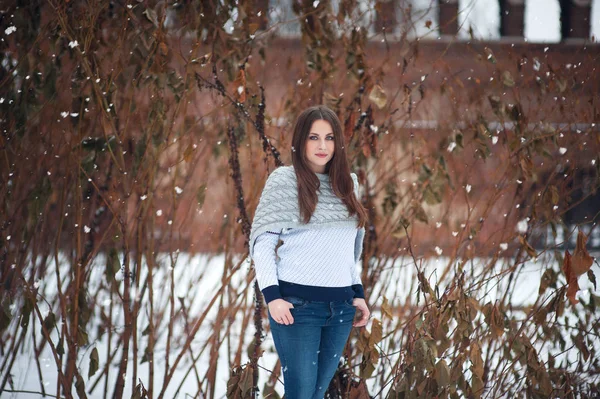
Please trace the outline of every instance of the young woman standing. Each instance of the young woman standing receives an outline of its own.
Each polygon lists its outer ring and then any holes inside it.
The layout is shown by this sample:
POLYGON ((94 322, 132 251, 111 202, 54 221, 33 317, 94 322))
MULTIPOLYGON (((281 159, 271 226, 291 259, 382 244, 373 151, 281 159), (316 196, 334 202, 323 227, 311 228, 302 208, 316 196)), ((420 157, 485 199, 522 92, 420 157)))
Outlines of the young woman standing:
POLYGON ((358 199, 358 181, 356 175, 350 172, 345 152, 344 138, 340 121, 334 112, 324 106, 314 106, 302 112, 295 124, 292 142, 292 166, 279 167, 271 173, 265 185, 254 217, 250 239, 250 254, 255 264, 257 280, 267 302, 271 330, 283 371, 286 399, 322 399, 337 368, 339 360, 352 328, 366 326, 370 313, 364 298, 364 290, 355 267, 361 254, 367 215, 366 211, 358 199), (356 309, 360 310, 360 320, 354 321, 356 309))

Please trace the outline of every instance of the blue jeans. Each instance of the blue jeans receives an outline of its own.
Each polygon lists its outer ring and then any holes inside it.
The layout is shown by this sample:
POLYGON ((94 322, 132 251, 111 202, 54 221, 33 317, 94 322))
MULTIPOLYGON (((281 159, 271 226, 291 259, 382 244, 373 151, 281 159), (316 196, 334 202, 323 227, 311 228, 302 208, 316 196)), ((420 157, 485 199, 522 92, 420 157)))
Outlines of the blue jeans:
POLYGON ((352 300, 329 302, 314 302, 295 297, 282 298, 293 304, 292 315, 294 319, 294 323, 290 325, 279 324, 269 315, 269 320, 274 341, 281 363, 283 374, 286 399, 322 399, 334 375, 344 348, 349 336, 356 310, 352 304, 352 300))

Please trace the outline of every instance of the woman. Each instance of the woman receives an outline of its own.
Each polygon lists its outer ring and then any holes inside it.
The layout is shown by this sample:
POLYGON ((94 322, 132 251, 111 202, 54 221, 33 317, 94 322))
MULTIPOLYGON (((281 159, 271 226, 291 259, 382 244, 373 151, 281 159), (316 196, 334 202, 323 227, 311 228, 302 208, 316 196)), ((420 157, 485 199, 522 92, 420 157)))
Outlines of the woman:
POLYGON ((355 266, 361 254, 367 215, 366 211, 358 199, 358 181, 356 175, 350 172, 346 157, 344 139, 341 124, 335 113, 323 105, 305 109, 296 121, 292 143, 292 166, 279 167, 271 173, 265 185, 254 217, 250 239, 250 254, 255 264, 257 280, 268 305, 269 320, 276 349, 281 362, 287 399, 322 399, 337 368, 339 360, 352 328, 366 326, 370 313, 364 298, 364 291, 355 266), (357 308, 361 313, 360 319, 353 322, 357 308))

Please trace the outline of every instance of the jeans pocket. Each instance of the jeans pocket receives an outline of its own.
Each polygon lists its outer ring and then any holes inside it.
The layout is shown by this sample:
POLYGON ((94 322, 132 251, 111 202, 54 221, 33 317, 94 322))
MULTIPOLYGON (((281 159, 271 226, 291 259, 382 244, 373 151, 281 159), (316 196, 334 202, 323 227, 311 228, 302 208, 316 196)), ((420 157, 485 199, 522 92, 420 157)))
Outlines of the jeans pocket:
POLYGON ((283 297, 284 300, 290 303, 294 306, 294 309, 298 309, 303 307, 309 302, 306 300, 298 297, 290 296, 288 297, 283 297))
POLYGON ((354 307, 353 303, 353 299, 355 298, 350 298, 352 299, 345 300, 344 302, 346 305, 354 307))

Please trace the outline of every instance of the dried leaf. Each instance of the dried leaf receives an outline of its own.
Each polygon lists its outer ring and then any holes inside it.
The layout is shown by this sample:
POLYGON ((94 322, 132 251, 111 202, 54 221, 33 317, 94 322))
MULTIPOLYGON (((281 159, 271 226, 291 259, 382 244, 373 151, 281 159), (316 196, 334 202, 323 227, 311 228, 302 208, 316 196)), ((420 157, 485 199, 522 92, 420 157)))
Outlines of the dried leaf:
POLYGON ((382 325, 379 319, 375 318, 373 320, 371 334, 369 340, 369 344, 372 348, 375 344, 378 344, 382 339, 383 334, 383 330, 382 325))
POLYGON ((597 290, 596 281, 595 275, 594 274, 592 270, 588 270, 587 275, 589 279, 593 284, 594 286, 594 290, 597 290))
POLYGON ((483 378, 484 371, 484 367, 483 362, 481 351, 479 344, 475 342, 472 342, 471 345, 470 355, 470 359, 472 364, 471 369, 475 375, 481 379, 483 378))
POLYGON ((513 78, 511 73, 507 70, 502 73, 502 81, 505 86, 509 87, 513 87, 515 84, 514 78, 513 78))
POLYGON ((438 387, 444 387, 450 384, 450 372, 447 364, 444 359, 442 359, 436 363, 436 381, 438 385, 438 387))
POLYGON ((567 249, 564 258, 564 262, 562 268, 567 280, 568 289, 567 290, 567 296, 571 304, 575 305, 579 301, 576 299, 576 295, 579 288, 576 274, 572 271, 572 259, 571 255, 567 249))
POLYGON ((157 13, 153 9, 147 8, 143 13, 149 21, 153 23, 157 28, 159 24, 157 13))
POLYGON ((384 295, 383 302, 381 308, 384 316, 385 316, 391 319, 393 318, 393 315, 390 307, 388 301, 388 300, 384 295))
POLYGON ((578 233, 575 251, 572 257, 572 270, 575 274, 578 277, 589 271, 593 262, 593 258, 589 254, 586 248, 586 245, 588 237, 580 230, 578 233))
POLYGON ((87 398, 87 396, 85 390, 85 384, 83 380, 83 378, 78 376, 75 383, 76 391, 80 399, 87 398))
POLYGON ((97 348, 94 348, 91 353, 90 356, 89 370, 88 374, 88 378, 90 378, 95 374, 99 367, 99 357, 97 348))
POLYGON ((373 102, 379 109, 383 109, 386 105, 388 100, 385 92, 383 88, 379 85, 375 85, 371 91, 369 95, 369 100, 373 102))
POLYGON ((237 78, 234 80, 233 84, 234 96, 239 103, 244 103, 246 100, 246 80, 245 73, 244 69, 240 68, 238 72, 237 78))
POLYGON ((537 257, 537 253, 533 247, 528 243, 524 236, 520 235, 518 237, 521 244, 525 249, 528 254, 532 257, 537 257))
POLYGON ((184 152, 183 157, 186 162, 190 162, 195 149, 193 144, 190 144, 186 149, 184 152))
POLYGON ((244 368, 240 380, 240 385, 239 387, 242 393, 242 397, 246 397, 246 395, 251 389, 253 385, 253 370, 252 366, 249 365, 244 368))

